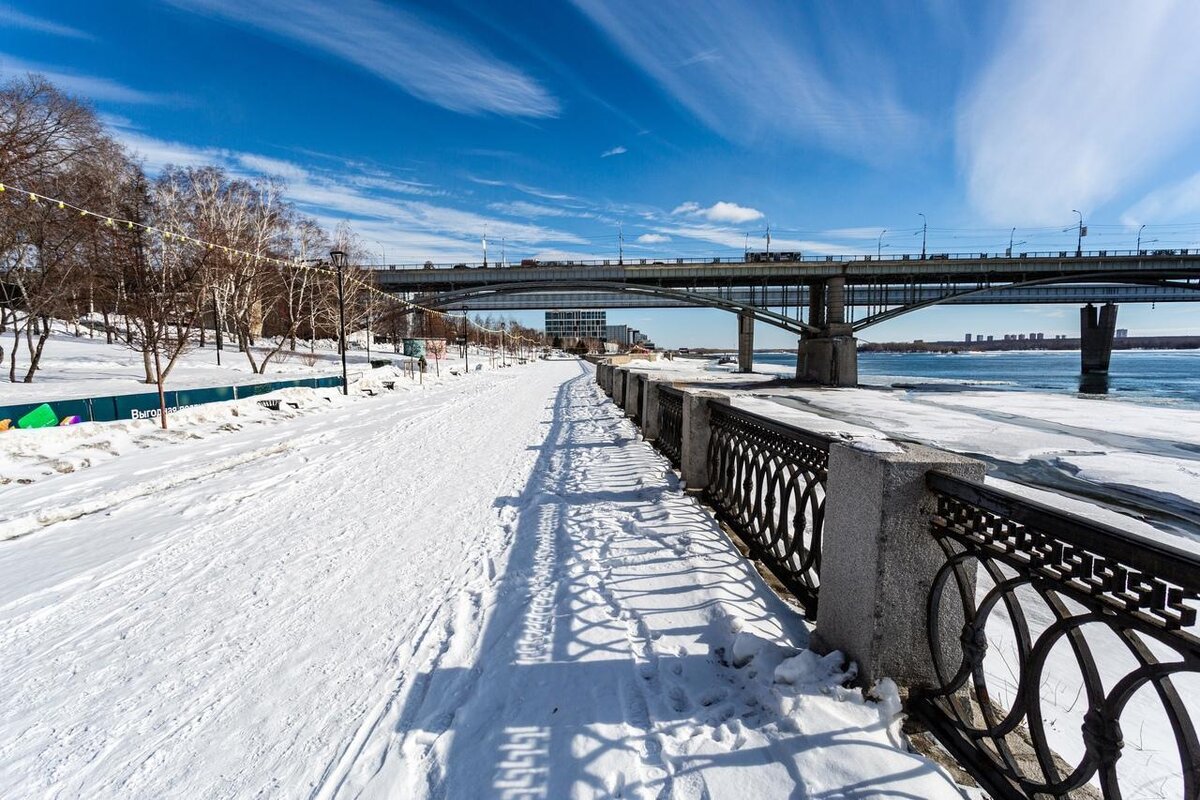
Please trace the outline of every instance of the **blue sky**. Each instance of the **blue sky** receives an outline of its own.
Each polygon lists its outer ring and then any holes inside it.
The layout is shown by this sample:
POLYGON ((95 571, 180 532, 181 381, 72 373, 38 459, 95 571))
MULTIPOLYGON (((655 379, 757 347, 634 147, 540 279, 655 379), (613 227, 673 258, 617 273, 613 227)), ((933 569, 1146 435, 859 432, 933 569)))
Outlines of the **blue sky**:
MULTIPOLYGON (((478 260, 484 234, 491 257, 616 257, 620 225, 627 257, 734 253, 761 246, 769 223, 773 248, 829 253, 920 252, 921 211, 928 218, 930 251, 1003 251, 1014 226, 1019 250, 1074 247, 1075 208, 1088 219, 1090 248, 1132 248, 1140 224, 1156 246, 1200 247, 1200 3, 941 2, 521 2, 384 2, 380 0, 189 0, 50 3, 0 0, 0 72, 39 71, 94 103, 116 135, 154 171, 165 164, 219 163, 238 174, 280 174, 298 205, 331 226, 346 218, 387 262, 478 260)), ((1075 333, 1079 317, 1074 307, 929 309, 864 331, 865 340, 958 338, 964 331, 1075 333)), ((617 311, 609 319, 645 329, 661 344, 730 345, 736 339, 734 318, 716 311, 617 311)), ((1120 323, 1134 334, 1199 333, 1196 304, 1122 307, 1120 323)), ((790 346, 795 341, 781 330, 759 327, 758 346, 790 346)))

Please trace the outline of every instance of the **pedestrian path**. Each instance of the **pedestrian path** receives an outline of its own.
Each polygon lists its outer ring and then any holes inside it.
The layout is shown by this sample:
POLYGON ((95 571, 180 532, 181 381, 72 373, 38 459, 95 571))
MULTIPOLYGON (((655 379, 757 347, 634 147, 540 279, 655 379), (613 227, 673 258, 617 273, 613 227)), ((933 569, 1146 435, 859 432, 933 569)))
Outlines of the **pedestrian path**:
POLYGON ((59 521, 0 547, 0 665, 7 696, 0 708, 0 797, 375 797, 955 797, 953 785, 928 762, 899 748, 895 696, 884 688, 879 703, 846 686, 840 658, 808 654, 804 621, 766 588, 702 508, 682 493, 668 465, 596 388, 590 367, 580 362, 548 362, 473 377, 438 394, 376 398, 328 409, 315 427, 312 415, 218 438, 168 443, 12 492, 109 493, 102 510, 59 521), (130 493, 121 489, 186 464, 203 477, 130 493))

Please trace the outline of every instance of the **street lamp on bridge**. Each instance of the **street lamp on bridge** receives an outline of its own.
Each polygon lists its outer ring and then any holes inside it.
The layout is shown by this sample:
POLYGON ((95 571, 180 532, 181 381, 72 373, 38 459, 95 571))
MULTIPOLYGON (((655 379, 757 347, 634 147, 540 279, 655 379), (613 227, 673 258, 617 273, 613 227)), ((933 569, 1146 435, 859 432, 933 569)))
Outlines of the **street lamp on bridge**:
POLYGON ((1147 224, 1142 224, 1139 228, 1137 236, 1137 244, 1136 251, 1140 256, 1140 249, 1142 233, 1147 224))
POLYGON ((887 229, 883 229, 879 235, 877 243, 877 259, 881 257, 882 239, 884 235, 887 231, 887 229))
POLYGON ((1083 223, 1083 216, 1081 212, 1077 210, 1073 210, 1073 213, 1079 214, 1076 257, 1081 257, 1082 253, 1081 241, 1083 235, 1086 235, 1086 229, 1083 223))
POLYGON ((330 254, 330 259, 337 271, 338 279, 339 325, 339 337, 342 366, 342 379, 343 394, 348 396, 348 389, 344 303, 344 280, 343 275, 346 264, 347 254, 340 250, 332 250, 330 254))
POLYGON ((922 245, 921 258, 923 261, 926 257, 927 224, 927 219, 925 214, 921 212, 917 214, 923 218, 922 237, 922 245))

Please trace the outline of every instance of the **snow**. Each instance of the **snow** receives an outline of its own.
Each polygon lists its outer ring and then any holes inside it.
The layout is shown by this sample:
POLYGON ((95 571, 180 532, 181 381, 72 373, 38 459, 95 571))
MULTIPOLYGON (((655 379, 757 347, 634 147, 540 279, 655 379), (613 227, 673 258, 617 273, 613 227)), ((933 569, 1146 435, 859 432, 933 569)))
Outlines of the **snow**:
MULTIPOLYGON (((857 447, 877 447, 872 442, 887 438, 918 443, 980 458, 989 463, 988 483, 1004 481, 1006 486, 1023 485, 1042 499, 1135 533, 1168 538, 1179 547, 1200 548, 1200 409, 1039 392, 983 391, 966 386, 954 392, 883 388, 814 388, 762 382, 779 368, 767 364, 767 373, 746 382, 709 362, 677 359, 669 369, 679 382, 690 382, 688 373, 698 376, 696 383, 730 393, 736 406, 821 434, 855 441, 857 447)), ((660 363, 639 368, 661 371, 660 363)))
POLYGON ((0 709, 0 797, 118 797, 784 797, 852 794, 857 797, 958 797, 957 789, 938 767, 902 748, 896 688, 883 681, 870 696, 845 684, 854 674, 838 655, 809 654, 804 620, 770 591, 702 508, 682 492, 670 467, 598 391, 590 368, 578 361, 552 361, 431 381, 409 390, 343 398, 333 391, 293 389, 278 394, 298 404, 272 413, 250 401, 216 404, 174 414, 167 433, 146 422, 105 423, 0 436, 0 468, 20 476, 2 489, 0 560, 0 669, 7 697, 0 709))

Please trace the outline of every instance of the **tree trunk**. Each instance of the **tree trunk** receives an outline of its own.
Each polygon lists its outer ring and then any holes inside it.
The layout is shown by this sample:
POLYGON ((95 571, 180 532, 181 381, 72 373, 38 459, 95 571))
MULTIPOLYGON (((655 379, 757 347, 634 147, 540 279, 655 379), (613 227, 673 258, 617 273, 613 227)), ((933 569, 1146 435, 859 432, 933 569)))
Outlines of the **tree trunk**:
POLYGON ((142 350, 145 375, 144 383, 148 384, 157 383, 153 363, 151 352, 147 345, 147 348, 142 350))
POLYGON ((164 431, 168 428, 164 386, 164 376, 161 369, 159 354, 156 347, 153 358, 155 373, 155 381, 159 398, 160 418, 161 427, 164 431))

